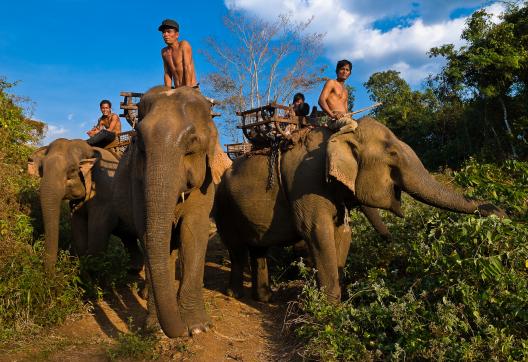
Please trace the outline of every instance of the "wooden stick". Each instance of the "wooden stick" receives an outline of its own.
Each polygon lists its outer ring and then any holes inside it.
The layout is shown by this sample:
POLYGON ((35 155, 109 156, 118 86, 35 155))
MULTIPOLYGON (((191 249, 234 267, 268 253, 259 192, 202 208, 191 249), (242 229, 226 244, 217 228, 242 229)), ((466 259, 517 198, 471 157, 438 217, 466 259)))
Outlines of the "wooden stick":
POLYGON ((383 104, 382 102, 378 102, 370 106, 363 108, 359 110, 347 113, 344 115, 352 115, 363 112, 370 109, 375 108, 383 104))

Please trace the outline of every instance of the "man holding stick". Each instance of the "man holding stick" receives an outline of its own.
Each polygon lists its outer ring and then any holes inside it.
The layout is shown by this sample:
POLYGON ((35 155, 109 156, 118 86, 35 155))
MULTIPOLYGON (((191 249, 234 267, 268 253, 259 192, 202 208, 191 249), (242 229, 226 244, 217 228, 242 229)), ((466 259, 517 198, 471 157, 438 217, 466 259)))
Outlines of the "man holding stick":
POLYGON ((345 82, 351 74, 352 65, 350 61, 346 60, 341 60, 337 62, 336 71, 336 79, 328 80, 325 84, 319 98, 319 105, 328 117, 327 126, 331 129, 336 131, 340 130, 345 131, 354 131, 357 127, 357 123, 352 117, 351 113, 347 113, 348 101, 348 92, 345 85, 345 82))

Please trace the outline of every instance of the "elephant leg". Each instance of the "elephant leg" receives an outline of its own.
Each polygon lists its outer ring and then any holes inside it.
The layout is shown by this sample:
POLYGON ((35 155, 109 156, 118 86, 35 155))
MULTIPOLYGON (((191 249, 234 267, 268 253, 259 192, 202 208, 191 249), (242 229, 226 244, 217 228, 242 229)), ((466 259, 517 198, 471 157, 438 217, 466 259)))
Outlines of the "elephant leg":
POLYGON ((336 249, 337 259, 337 263, 339 279, 339 283, 342 290, 344 283, 344 267, 345 267, 351 242, 351 232, 350 228, 345 225, 341 225, 336 228, 334 232, 336 249))
POLYGON ((211 322, 205 310, 203 298, 203 281, 205 261, 205 256, 207 247, 209 227, 209 220, 208 215, 197 214, 187 215, 183 217, 180 228, 180 238, 181 244, 179 253, 181 270, 181 278, 178 293, 178 297, 180 308, 180 312, 182 319, 186 324, 191 335, 195 334, 208 330, 211 322))
POLYGON ((320 217, 312 222, 312 226, 308 226, 309 233, 305 239, 307 242, 314 259, 317 272, 317 276, 320 287, 322 287, 330 302, 339 302, 341 297, 341 292, 339 284, 338 267, 338 260, 334 236, 334 225, 331 217, 320 217))
POLYGON ((71 222, 72 244, 72 250, 73 254, 79 256, 83 256, 87 254, 88 250, 88 226, 85 213, 80 212, 76 212, 72 215, 71 222))
POLYGON ((247 247, 241 245, 236 247, 228 247, 230 258, 231 264, 231 268, 229 285, 227 291, 227 295, 237 298, 242 298, 244 295, 244 290, 243 286, 244 276, 243 277, 244 270, 247 264, 248 256, 248 251, 247 247))
POLYGON ((140 272, 144 265, 144 258, 143 253, 138 243, 136 238, 132 236, 122 238, 122 241, 130 257, 130 261, 129 272, 136 274, 140 272))
POLYGON ((252 279, 252 296, 255 300, 263 302, 270 302, 272 293, 269 281, 269 274, 267 264, 267 260, 266 256, 267 248, 250 248, 251 271, 252 279))
POLYGON ((99 207, 91 210, 88 214, 88 254, 95 255, 102 253, 106 250, 111 233, 115 227, 116 221, 107 211, 99 207))

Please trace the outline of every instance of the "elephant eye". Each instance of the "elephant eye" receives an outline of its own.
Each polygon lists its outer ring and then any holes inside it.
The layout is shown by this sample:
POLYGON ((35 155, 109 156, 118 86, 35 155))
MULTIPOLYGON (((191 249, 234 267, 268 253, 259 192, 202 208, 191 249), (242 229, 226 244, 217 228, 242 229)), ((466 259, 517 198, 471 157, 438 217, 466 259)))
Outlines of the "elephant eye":
POLYGON ((79 169, 75 166, 70 166, 67 172, 67 178, 70 179, 74 179, 72 178, 78 177, 79 169))

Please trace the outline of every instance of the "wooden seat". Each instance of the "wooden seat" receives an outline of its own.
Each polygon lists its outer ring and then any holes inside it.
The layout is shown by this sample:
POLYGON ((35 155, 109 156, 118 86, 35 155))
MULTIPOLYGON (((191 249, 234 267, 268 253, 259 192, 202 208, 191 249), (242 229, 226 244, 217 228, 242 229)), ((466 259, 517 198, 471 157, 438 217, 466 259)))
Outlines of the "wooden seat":
POLYGON ((140 99, 144 93, 130 92, 120 92, 120 96, 124 97, 124 100, 120 104, 120 109, 123 109, 123 113, 118 116, 125 118, 132 128, 134 128, 138 120, 138 104, 140 99))
POLYGON ((268 146, 272 143, 282 139, 290 139, 292 131, 308 124, 306 118, 298 116, 292 115, 293 111, 291 107, 286 106, 275 103, 270 104, 256 108, 241 112, 237 112, 237 115, 241 117, 241 124, 236 127, 242 130, 244 135, 250 143, 257 147, 264 146, 268 146))
POLYGON ((226 148, 226 152, 230 159, 234 160, 235 159, 252 150, 252 144, 247 142, 242 142, 244 143, 226 144, 225 143, 226 148))
POLYGON ((115 140, 103 148, 106 149, 113 153, 119 160, 126 150, 129 144, 131 143, 132 139, 136 134, 136 130, 132 130, 117 134, 115 140))

